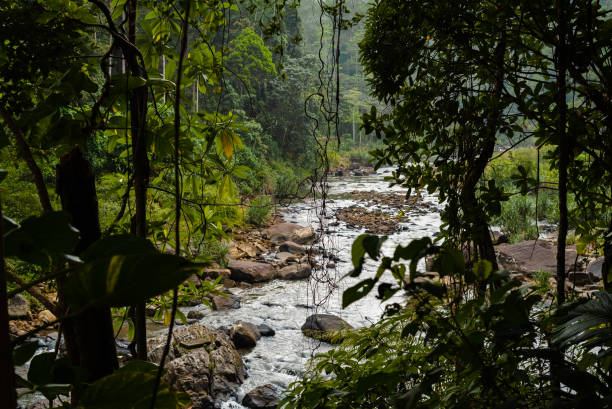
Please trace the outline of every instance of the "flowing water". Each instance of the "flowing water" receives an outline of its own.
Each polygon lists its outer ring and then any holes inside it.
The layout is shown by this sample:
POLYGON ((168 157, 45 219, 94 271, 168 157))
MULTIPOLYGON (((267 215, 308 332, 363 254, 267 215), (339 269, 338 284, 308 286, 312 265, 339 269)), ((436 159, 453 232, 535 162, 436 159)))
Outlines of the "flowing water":
MULTIPOLYGON (((383 178, 392 171, 384 168, 369 176, 330 178, 328 192, 331 199, 326 205, 324 220, 328 221, 326 231, 318 245, 337 256, 334 268, 328 268, 326 272, 315 271, 314 275, 324 280, 273 281, 247 289, 231 289, 240 298, 241 308, 221 311, 210 311, 204 305, 182 309, 186 315, 190 309, 198 309, 205 314, 201 324, 213 327, 230 326, 238 320, 259 324, 265 323, 276 331, 275 336, 261 338, 253 349, 247 352, 243 357, 248 376, 235 397, 220 404, 223 409, 244 408, 238 403, 247 392, 260 385, 273 384, 281 391, 303 374, 308 361, 314 354, 328 350, 331 346, 303 336, 300 329, 308 316, 315 313, 326 313, 338 315, 354 327, 369 326, 380 318, 387 304, 402 301, 403 296, 399 293, 383 304, 375 297, 375 291, 345 309, 341 308, 342 291, 364 278, 373 275, 377 266, 375 262, 368 261, 360 278, 342 278, 351 270, 350 251, 353 240, 366 230, 353 228, 335 218, 336 211, 344 207, 366 204, 350 198, 350 192, 357 191, 384 193, 395 192, 399 194, 406 192, 398 187, 390 188, 383 178)), ((381 249, 384 255, 391 255, 398 244, 405 245, 413 239, 427 236, 432 237, 440 230, 440 218, 437 210, 416 210, 407 212, 408 221, 401 223, 401 231, 391 234, 381 249)), ((320 203, 309 201, 288 206, 284 211, 284 220, 307 226, 319 227, 320 203)), ((24 405, 40 400, 40 396, 30 396, 20 401, 24 405)), ((387 272, 381 279, 393 284, 394 278, 387 272)), ((53 336, 48 339, 48 346, 40 351, 52 348, 54 344, 53 336)), ((423 196, 424 201, 437 203, 434 196, 423 196)), ((18 369, 24 377, 27 365, 18 369)), ((159 335, 159 331, 150 331, 151 336, 159 335)), ((383 211, 392 211, 383 207, 383 211)))
MULTIPOLYGON (((360 280, 353 278, 340 279, 351 270, 350 251, 354 239, 360 234, 365 233, 365 229, 348 228, 344 222, 335 223, 335 213, 338 209, 359 203, 354 200, 346 199, 348 193, 355 191, 393 192, 404 193, 400 187, 390 188, 383 178, 391 169, 381 169, 376 174, 359 177, 329 178, 329 193, 331 200, 326 206, 327 219, 335 226, 329 227, 322 239, 324 247, 338 256, 336 267, 327 271, 332 283, 318 283, 313 280, 287 281, 276 280, 253 288, 235 291, 241 302, 241 309, 220 311, 201 310, 207 315, 200 321, 205 325, 218 327, 230 325, 239 320, 268 325, 276 331, 276 336, 260 339, 255 347, 243 356, 248 376, 236 397, 239 403, 245 393, 260 385, 273 384, 281 391, 302 375, 308 360, 313 354, 328 350, 330 346, 303 336, 300 329, 308 316, 314 313, 328 313, 338 315, 354 327, 369 326, 380 318, 386 304, 401 301, 403 296, 398 294, 383 304, 375 296, 376 291, 345 309, 341 308, 342 291, 360 280)), ((401 231, 389 236, 382 249, 383 254, 391 255, 398 244, 406 245, 410 240, 427 236, 432 237, 439 231, 440 219, 437 211, 416 211, 407 213, 408 221, 402 224, 401 231)), ((321 212, 320 204, 309 201, 290 206, 284 213, 285 221, 318 227, 317 211, 321 212)), ((373 275, 377 264, 368 261, 361 278, 373 275)), ((223 402, 222 409, 244 408, 234 400, 223 402)), ((436 197, 424 196, 423 200, 436 203, 436 197)), ((391 283, 395 280, 388 274, 381 279, 391 283)))

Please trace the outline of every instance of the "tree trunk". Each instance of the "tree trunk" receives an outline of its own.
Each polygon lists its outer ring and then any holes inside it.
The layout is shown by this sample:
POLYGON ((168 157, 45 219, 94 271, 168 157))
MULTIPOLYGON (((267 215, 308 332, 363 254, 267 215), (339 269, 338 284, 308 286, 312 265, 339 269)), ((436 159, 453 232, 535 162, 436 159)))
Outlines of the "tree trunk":
POLYGON ((494 271, 498 269, 494 246, 490 235, 488 222, 484 213, 478 204, 475 192, 478 184, 494 151, 497 137, 499 119, 502 114, 500 100, 502 94, 505 74, 504 69, 504 63, 506 48, 506 34, 503 30, 499 35, 499 41, 494 52, 495 63, 494 70, 492 104, 487 115, 486 130, 484 134, 478 157, 473 160, 463 185, 460 198, 462 210, 470 226, 470 235, 478 251, 479 257, 490 262, 494 271))
POLYGON ((11 409, 16 408, 16 398, 14 368, 12 358, 12 349, 10 344, 9 327, 7 290, 7 284, 4 257, 4 250, 2 212, 1 197, 0 200, 0 366, 0 407, 11 409))
POLYGON ((612 217, 611 219, 609 228, 604 238, 604 262, 602 266, 602 277, 604 285, 604 289, 609 292, 612 288, 612 283, 608 281, 612 279, 612 217))
POLYGON ((558 20, 557 25, 558 34, 557 38, 558 42, 556 49, 555 62, 557 73, 557 90, 556 94, 557 116, 557 128, 559 148, 559 183, 558 187, 559 209, 560 217, 558 229, 557 250, 557 300, 559 306, 566 301, 565 286, 566 274, 565 267, 565 251, 568 226, 567 201, 567 190, 568 176, 567 171, 569 163, 570 143, 566 129, 567 115, 567 104, 566 99, 567 89, 566 78, 568 65, 567 60, 566 40, 567 32, 567 13, 566 0, 557 0, 557 6, 558 20))
MULTIPOLYGON (((149 162, 146 149, 146 139, 145 132, 148 94, 146 85, 131 91, 130 101, 132 142, 135 200, 135 213, 133 223, 133 231, 137 236, 146 238, 147 234, 146 205, 147 188, 149 180, 149 162)), ((135 339, 137 347, 137 358, 143 360, 147 360, 146 328, 145 301, 135 304, 135 339)), ((137 0, 129 0, 128 7, 129 32, 127 37, 131 43, 136 44, 137 0)), ((125 48, 123 51, 132 75, 146 77, 146 72, 139 62, 134 50, 125 48)))
MULTIPOLYGON (((62 207, 72 218, 72 224, 80 231, 80 239, 75 250, 75 254, 79 254, 102 236, 99 223, 98 206, 94 177, 89 164, 78 147, 61 157, 57 169, 57 191, 61 199, 62 207)), ((69 355, 73 361, 88 371, 88 380, 93 381, 112 373, 118 366, 110 309, 105 307, 88 309, 74 318, 64 321, 65 337, 69 355)), ((69 305, 61 289, 61 280, 58 280, 58 292, 63 305, 69 305)))

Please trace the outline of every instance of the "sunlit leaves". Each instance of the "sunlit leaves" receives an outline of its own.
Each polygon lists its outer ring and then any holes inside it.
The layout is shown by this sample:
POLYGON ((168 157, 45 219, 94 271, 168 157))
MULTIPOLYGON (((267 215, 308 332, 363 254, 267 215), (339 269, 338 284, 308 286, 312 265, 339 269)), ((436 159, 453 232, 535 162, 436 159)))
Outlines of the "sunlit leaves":
POLYGON ((92 245, 83 255, 85 263, 74 268, 66 279, 64 286, 67 297, 75 310, 92 306, 120 306, 131 305, 137 300, 145 300, 177 286, 191 275, 201 270, 200 266, 173 255, 159 253, 148 240, 129 235, 120 235, 102 239, 92 245))
MULTIPOLYGON (((149 362, 137 361, 132 361, 110 375, 97 381, 88 387, 78 401, 78 408, 97 409, 115 408, 138 409, 145 409, 150 407, 158 366, 149 362)), ((160 385, 155 407, 162 409, 177 409, 183 406, 186 399, 184 395, 171 390, 166 382, 162 381, 160 385)))
POLYGON ((55 259, 63 258, 73 260, 78 260, 70 256, 79 238, 79 233, 70 223, 68 215, 62 212, 49 212, 41 216, 28 218, 22 222, 20 228, 13 228, 5 235, 6 257, 14 257, 40 266, 49 267, 55 259))

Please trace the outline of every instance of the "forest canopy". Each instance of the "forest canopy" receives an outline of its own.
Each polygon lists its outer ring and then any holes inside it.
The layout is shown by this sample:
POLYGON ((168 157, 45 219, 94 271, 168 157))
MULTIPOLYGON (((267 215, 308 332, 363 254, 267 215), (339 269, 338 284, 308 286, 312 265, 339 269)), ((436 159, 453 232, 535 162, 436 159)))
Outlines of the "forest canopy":
POLYGON ((238 330, 262 334, 242 322, 226 332, 191 324, 180 306, 236 301, 228 290, 237 281, 262 282, 280 271, 341 291, 328 269, 347 259, 341 303, 345 310, 373 293, 385 305, 383 315, 368 327, 341 330, 318 339, 338 344, 312 358, 303 374, 276 399, 281 408, 533 408, 609 408, 612 401, 612 108, 612 3, 608 0, 493 1, 389 0, 360 1, 210 0, 0 0, 0 264, 0 407, 18 408, 17 395, 39 394, 53 407, 140 408, 214 407, 213 392, 245 381, 243 362, 235 336, 238 330), (388 253, 388 237, 365 225, 348 249, 326 249, 334 226, 327 221, 330 201, 328 177, 355 177, 386 168, 385 180, 404 195, 397 210, 384 208, 385 192, 374 192, 378 220, 395 228, 405 217, 403 204, 430 194, 440 207, 441 227, 435 235, 397 244, 388 253), (555 271, 513 272, 500 257, 498 228, 511 244, 541 241, 544 224, 554 232, 555 271), (312 199, 319 224, 315 228, 295 226, 274 252, 256 247, 273 240, 258 231, 270 226, 280 205, 312 199), (194 386, 168 375, 167 364, 194 349, 207 358, 207 378, 194 386), (9 309, 19 298, 43 307, 53 317, 18 333, 9 309), (301 254, 300 264, 253 268, 258 279, 240 280, 229 264, 243 257, 299 259, 292 252, 301 254), (32 336, 56 328, 55 350, 42 352, 32 336), (599 277, 577 268, 578 258, 599 264, 599 277), (159 344, 150 341, 149 320, 165 328, 159 344), (129 339, 126 356, 117 353, 119 333, 129 339), (200 331, 194 339, 176 337, 179 323, 184 331, 200 331), (576 291, 576 279, 588 280, 589 290, 576 291), (213 359, 214 348, 224 348, 226 355, 213 359), (577 258, 568 268, 569 253, 577 258))

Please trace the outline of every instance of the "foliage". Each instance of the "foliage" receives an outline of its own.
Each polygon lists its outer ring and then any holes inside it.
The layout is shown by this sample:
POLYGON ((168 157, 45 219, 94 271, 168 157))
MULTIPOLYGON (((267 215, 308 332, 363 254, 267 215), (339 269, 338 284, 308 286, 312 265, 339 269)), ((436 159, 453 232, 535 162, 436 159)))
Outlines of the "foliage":
MULTIPOLYGON (((347 335, 340 347, 315 356, 305 378, 293 384, 288 395, 280 405, 284 408, 407 407, 481 408, 500 407, 546 407, 554 402, 561 407, 580 407, 586 403, 602 408, 609 397, 609 380, 610 360, 585 359, 591 349, 601 347, 600 358, 605 357, 612 348, 607 293, 558 314, 560 319, 556 319, 541 308, 542 296, 521 286, 520 282, 509 279, 508 273, 492 271, 488 262, 468 270, 460 253, 448 246, 436 247, 426 238, 396 248, 393 258, 382 258, 377 276, 390 269, 396 279, 396 291, 401 288, 410 296, 405 306, 387 305, 387 316, 369 328, 362 328, 347 335), (557 395, 548 367, 552 352, 542 341, 551 336, 550 325, 556 321, 555 344, 581 348, 581 353, 566 353, 553 375, 563 382, 569 393, 557 395), (442 280, 431 282, 422 279, 413 267, 427 253, 436 253, 435 264, 442 280), (486 283, 488 296, 457 290, 456 279, 473 284, 476 280, 486 283), (590 340, 582 348, 580 341, 590 340)), ((364 234, 355 241, 352 253, 355 276, 363 264, 365 255, 377 260, 381 238, 364 234)), ((371 279, 365 279, 354 287, 364 289, 356 298, 351 288, 344 293, 344 306, 365 295, 375 287, 371 279)))
POLYGON ((272 208, 270 197, 260 196, 251 201, 248 206, 245 217, 245 221, 250 224, 258 226, 263 226, 267 220, 272 208))

